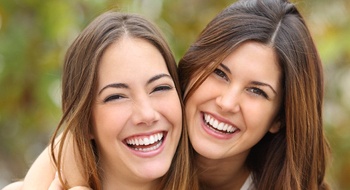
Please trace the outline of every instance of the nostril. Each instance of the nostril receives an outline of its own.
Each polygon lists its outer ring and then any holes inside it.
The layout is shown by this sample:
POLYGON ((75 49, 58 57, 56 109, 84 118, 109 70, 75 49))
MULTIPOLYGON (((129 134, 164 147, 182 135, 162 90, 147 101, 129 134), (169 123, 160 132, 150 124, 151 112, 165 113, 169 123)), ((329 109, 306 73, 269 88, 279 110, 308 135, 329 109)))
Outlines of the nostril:
POLYGON ((216 103, 221 110, 227 112, 236 112, 240 110, 239 100, 238 96, 236 96, 232 93, 223 93, 223 94, 217 97, 216 99, 216 103))
POLYGON ((140 97, 136 100, 134 102, 132 115, 131 116, 135 125, 144 125, 149 126, 159 119, 159 114, 155 107, 152 104, 149 99, 149 97, 145 97, 146 95, 144 97, 140 97))

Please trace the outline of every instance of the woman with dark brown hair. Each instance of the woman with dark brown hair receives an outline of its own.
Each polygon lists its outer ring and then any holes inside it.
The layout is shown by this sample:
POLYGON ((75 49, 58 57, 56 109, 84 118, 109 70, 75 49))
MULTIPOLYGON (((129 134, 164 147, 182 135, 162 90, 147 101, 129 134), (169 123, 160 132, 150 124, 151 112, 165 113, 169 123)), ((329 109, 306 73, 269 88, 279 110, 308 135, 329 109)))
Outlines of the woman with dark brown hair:
POLYGON ((322 64, 314 43, 303 18, 293 4, 285 0, 241 0, 231 5, 220 13, 209 23, 179 62, 180 85, 184 92, 184 99, 187 125, 191 144, 194 149, 194 163, 197 167, 201 189, 240 189, 243 184, 251 189, 329 189, 324 180, 326 165, 329 154, 329 146, 325 138, 322 121, 322 113, 324 86, 322 64))

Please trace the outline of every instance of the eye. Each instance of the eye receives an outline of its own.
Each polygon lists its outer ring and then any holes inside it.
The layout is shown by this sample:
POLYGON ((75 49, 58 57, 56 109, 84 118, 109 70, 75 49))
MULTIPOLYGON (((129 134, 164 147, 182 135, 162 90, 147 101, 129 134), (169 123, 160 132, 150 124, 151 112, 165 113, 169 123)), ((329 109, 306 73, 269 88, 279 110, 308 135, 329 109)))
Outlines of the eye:
POLYGON ((118 100, 125 98, 124 96, 120 95, 110 95, 112 96, 107 96, 109 97, 105 98, 103 102, 105 103, 108 102, 118 100))
POLYGON ((269 97, 266 92, 265 93, 262 89, 255 87, 251 87, 253 88, 248 88, 247 90, 252 93, 256 95, 261 96, 267 99, 269 98, 269 97))
POLYGON ((152 92, 153 93, 154 92, 163 91, 167 91, 173 89, 173 87, 169 85, 162 85, 155 87, 152 92))
POLYGON ((220 69, 216 68, 213 72, 219 77, 224 79, 225 81, 229 81, 229 78, 225 72, 220 69))

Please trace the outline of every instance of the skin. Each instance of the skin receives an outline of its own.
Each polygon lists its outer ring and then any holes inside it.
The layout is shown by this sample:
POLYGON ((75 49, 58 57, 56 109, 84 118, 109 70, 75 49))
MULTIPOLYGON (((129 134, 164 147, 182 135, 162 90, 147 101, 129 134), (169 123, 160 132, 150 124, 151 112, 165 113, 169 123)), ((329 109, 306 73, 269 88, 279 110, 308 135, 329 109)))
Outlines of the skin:
POLYGON ((23 184, 20 180, 19 182, 15 182, 8 185, 3 188, 2 190, 6 190, 19 189, 20 190, 23 184))
POLYGON ((93 106, 93 132, 92 137, 96 142, 100 157, 100 162, 103 169, 103 185, 104 189, 112 189, 117 186, 122 189, 149 189, 157 185, 157 180, 168 171, 180 137, 182 125, 180 102, 172 79, 167 69, 164 59, 158 50, 148 42, 142 39, 131 38, 126 36, 108 48, 102 57, 98 73, 98 93, 93 106), (157 139, 156 135, 161 135, 162 139, 149 145, 137 146, 135 142, 133 146, 130 141, 144 141, 152 138, 157 139), (143 150, 135 150, 136 147, 143 150))
POLYGON ((281 72, 276 59, 274 51, 271 48, 256 42, 245 42, 232 52, 209 77, 205 80, 188 100, 186 106, 186 114, 190 140, 194 148, 198 154, 196 160, 198 164, 201 181, 208 182, 209 187, 222 188, 239 189, 246 179, 249 173, 244 164, 250 150, 267 132, 276 133, 279 129, 279 123, 275 121, 281 102, 281 87, 279 82, 281 77, 281 72), (215 125, 217 129, 220 123, 230 126, 225 132, 213 128, 215 125), (208 125, 210 119, 217 122, 216 124, 208 125))

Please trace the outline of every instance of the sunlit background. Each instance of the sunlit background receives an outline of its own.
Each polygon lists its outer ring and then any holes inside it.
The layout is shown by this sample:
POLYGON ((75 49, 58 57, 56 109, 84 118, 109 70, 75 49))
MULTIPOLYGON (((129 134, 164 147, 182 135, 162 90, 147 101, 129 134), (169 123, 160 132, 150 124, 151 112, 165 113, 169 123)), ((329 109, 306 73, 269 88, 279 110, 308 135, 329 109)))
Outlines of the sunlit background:
MULTIPOLYGON (((30 165, 47 144, 51 134, 56 126, 61 115, 60 106, 60 85, 61 69, 65 52, 72 41, 78 34, 91 20, 104 11, 111 9, 139 13, 154 21, 160 27, 167 39, 178 61, 190 44, 204 27, 216 14, 234 1, 224 0, 120 0, 46 0, 0 0, 0 188, 13 181, 23 178, 30 165)), ((327 172, 327 177, 334 189, 350 189, 350 127, 350 12, 350 0, 299 0, 295 2, 300 9, 305 18, 317 45, 323 61, 326 80, 326 97, 324 107, 324 122, 327 136, 332 147, 333 155, 332 163, 327 172)))

